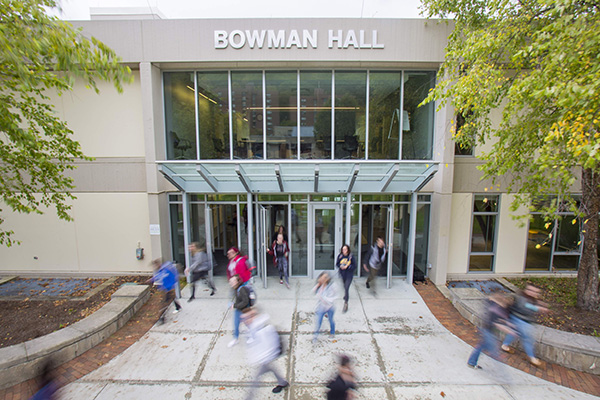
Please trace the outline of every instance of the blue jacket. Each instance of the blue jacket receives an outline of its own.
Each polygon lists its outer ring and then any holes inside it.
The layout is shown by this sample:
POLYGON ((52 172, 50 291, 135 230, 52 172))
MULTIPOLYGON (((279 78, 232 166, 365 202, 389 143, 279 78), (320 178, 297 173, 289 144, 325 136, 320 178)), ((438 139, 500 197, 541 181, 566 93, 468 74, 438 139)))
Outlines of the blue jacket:
POLYGON ((172 262, 168 261, 168 262, 163 263, 159 269, 154 275, 152 279, 159 287, 162 291, 169 291, 175 288, 178 280, 178 273, 175 267, 172 262))

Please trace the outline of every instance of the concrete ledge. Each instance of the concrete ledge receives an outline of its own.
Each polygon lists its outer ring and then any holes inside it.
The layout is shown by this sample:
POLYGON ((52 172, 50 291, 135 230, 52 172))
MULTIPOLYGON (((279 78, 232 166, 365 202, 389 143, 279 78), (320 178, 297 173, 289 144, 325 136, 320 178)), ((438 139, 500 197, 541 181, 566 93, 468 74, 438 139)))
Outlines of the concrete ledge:
POLYGON ((56 366, 64 363, 76 357, 100 343, 118 330, 143 306, 150 296, 150 288, 146 285, 125 285, 116 291, 111 297, 111 301, 90 316, 67 327, 41 337, 23 343, 0 349, 0 389, 6 388, 35 377, 39 375, 46 362, 51 361, 56 366))
MULTIPOLYGON (((568 368, 600 376, 600 338, 567 332, 538 325, 533 333, 537 357, 568 368)), ((456 293, 445 286, 437 286, 441 293, 450 300, 459 313, 465 318, 478 327, 482 326, 485 310, 484 301, 475 299, 478 296, 470 296, 456 293)), ((516 287, 503 279, 496 279, 500 283, 515 292, 516 287)))

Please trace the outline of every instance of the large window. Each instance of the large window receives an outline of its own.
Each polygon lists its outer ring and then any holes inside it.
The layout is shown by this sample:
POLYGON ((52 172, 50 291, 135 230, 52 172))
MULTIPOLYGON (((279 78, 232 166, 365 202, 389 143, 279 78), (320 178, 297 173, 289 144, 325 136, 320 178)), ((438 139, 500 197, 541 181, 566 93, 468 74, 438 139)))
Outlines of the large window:
POLYGON ((431 72, 404 72, 404 91, 402 121, 402 159, 414 160, 423 159, 431 159, 432 154, 433 132, 433 124, 434 104, 432 103, 422 106, 418 106, 428 95, 429 91, 434 87, 435 81, 435 74, 431 72))
POLYGON ((370 75, 369 92, 369 132, 368 159, 398 159, 401 120, 400 105, 401 95, 400 93, 402 86, 401 82, 402 72, 372 72, 370 75))
POLYGON ((266 123, 267 159, 293 159, 297 158, 297 106, 297 73, 295 72, 266 72, 265 76, 266 82, 266 123))
POLYGON ((194 72, 173 73, 165 74, 164 82, 167 155, 167 159, 174 160, 196 159, 196 142, 194 84, 194 72))
MULTIPOLYGON (((555 196, 546 196, 534 199, 532 217, 529 224, 527 254, 525 269, 529 271, 572 271, 577 270, 581 253, 581 221, 570 211, 567 203, 555 196), (558 211, 555 218, 546 219, 541 212, 542 208, 551 204, 557 204, 558 211)), ((579 201, 579 197, 575 197, 575 201, 579 201)))
POLYGON ((164 72, 167 159, 195 160, 224 159, 328 159, 423 160, 432 158, 434 105, 419 106, 435 83, 435 72, 369 71, 330 70, 326 71, 248 71, 164 72))
POLYGON ((335 159, 365 159, 365 154, 366 122, 365 118, 366 112, 366 82, 367 76, 366 72, 335 72, 335 112, 334 116, 335 120, 334 126, 335 134, 335 159))
POLYGON ((474 195, 472 222, 471 247, 469 265, 469 271, 492 271, 494 266, 496 233, 499 201, 499 195, 474 195))
POLYGON ((249 159, 254 158, 263 158, 264 151, 263 142, 263 107, 262 76, 262 72, 231 72, 231 88, 232 106, 233 158, 249 159))
POLYGON ((228 76, 227 72, 207 73, 197 73, 198 109, 199 132, 200 142, 200 159, 229 159, 230 156, 229 151, 229 107, 228 84, 228 76))

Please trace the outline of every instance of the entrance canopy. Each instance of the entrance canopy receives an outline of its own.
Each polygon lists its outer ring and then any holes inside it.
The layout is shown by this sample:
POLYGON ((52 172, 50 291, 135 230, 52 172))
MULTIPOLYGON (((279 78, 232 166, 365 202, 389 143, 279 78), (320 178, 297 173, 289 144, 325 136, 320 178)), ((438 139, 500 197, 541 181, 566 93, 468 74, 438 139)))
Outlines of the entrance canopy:
POLYGON ((320 160, 215 160, 187 161, 157 161, 159 171, 174 185, 181 191, 191 193, 304 193, 405 193, 418 192, 433 176, 437 172, 438 166, 436 162, 426 161, 320 160))

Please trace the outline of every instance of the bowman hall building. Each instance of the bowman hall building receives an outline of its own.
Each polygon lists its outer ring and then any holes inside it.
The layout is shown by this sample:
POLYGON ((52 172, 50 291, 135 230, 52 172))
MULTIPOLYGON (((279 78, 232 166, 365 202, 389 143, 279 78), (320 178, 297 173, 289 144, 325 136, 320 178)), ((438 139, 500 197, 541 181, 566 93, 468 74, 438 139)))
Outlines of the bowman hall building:
POLYGON ((379 270, 391 288, 394 278, 413 280, 426 276, 439 285, 449 279, 577 270, 580 252, 579 226, 568 219, 547 226, 539 215, 524 227, 513 221, 509 207, 512 196, 502 187, 480 180, 478 153, 490 147, 456 151, 450 130, 456 119, 452 107, 419 106, 435 83, 452 24, 414 19, 239 19, 182 20, 147 19, 142 15, 121 18, 115 16, 76 23, 87 37, 94 36, 112 48, 133 71, 134 81, 119 95, 109 83, 101 83, 99 96, 77 81, 73 91, 54 99, 55 106, 93 162, 77 162, 78 168, 70 173, 76 184, 71 223, 59 220, 51 208, 43 215, 4 214, 4 229, 13 229, 22 245, 0 249, 1 273, 125 274, 151 271, 150 260, 160 257, 188 263, 187 243, 199 241, 216 253, 215 275, 224 275, 227 249, 235 245, 257 265, 259 278, 277 274, 266 254, 278 226, 284 225, 291 252, 289 259, 291 277, 314 277, 322 270, 334 270, 334 257, 345 242, 360 260, 379 235, 390 249, 386 267, 379 270))

